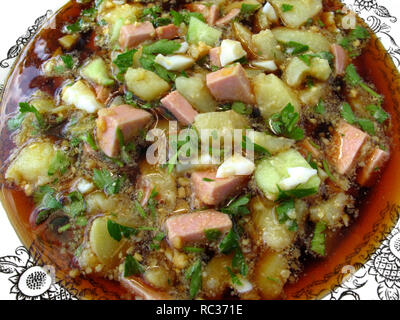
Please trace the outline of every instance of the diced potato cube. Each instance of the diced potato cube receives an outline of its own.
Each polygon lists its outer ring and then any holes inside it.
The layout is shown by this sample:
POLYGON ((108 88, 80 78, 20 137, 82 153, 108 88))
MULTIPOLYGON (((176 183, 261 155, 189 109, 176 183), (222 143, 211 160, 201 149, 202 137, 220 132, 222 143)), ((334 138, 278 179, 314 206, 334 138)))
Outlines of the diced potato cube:
POLYGON ((306 23, 308 19, 312 18, 319 13, 322 9, 322 0, 271 0, 271 2, 277 10, 282 20, 286 26, 296 28, 306 23), (284 10, 282 6, 289 5, 294 6, 289 10, 284 10))
POLYGON ((229 286, 230 282, 230 276, 227 270, 227 267, 231 267, 232 263, 232 256, 218 255, 213 257, 204 269, 202 282, 203 290, 208 297, 214 298, 218 298, 224 293, 225 289, 229 286))
POLYGON ((168 211, 174 210, 176 205, 177 191, 177 187, 175 177, 174 175, 169 174, 167 169, 162 168, 158 165, 150 165, 145 161, 140 164, 141 179, 146 182, 144 183, 152 189, 153 187, 158 193, 157 200, 163 204, 163 208, 168 211))
POLYGON ((282 137, 278 137, 266 134, 267 133, 254 131, 254 140, 253 142, 263 147, 269 151, 273 155, 287 150, 291 148, 295 143, 295 141, 293 140, 282 137))
MULTIPOLYGON (((273 157, 263 160, 256 165, 255 177, 257 185, 264 193, 267 198, 271 200, 275 200, 279 191, 277 186, 281 183, 282 180, 289 177, 288 169, 291 168, 304 167, 302 168, 312 169, 308 162, 304 159, 300 153, 293 149, 281 153, 273 157)), ((313 175, 309 180, 304 183, 298 184, 297 189, 309 189, 314 188, 318 189, 320 184, 320 179, 317 175, 313 175)))
POLYGON ((233 129, 245 129, 249 127, 249 123, 246 117, 243 116, 232 110, 223 112, 213 112, 205 113, 197 115, 195 119, 194 126, 196 129, 200 130, 204 129, 217 130, 219 137, 231 134, 233 138, 233 129))
POLYGON ((304 105, 313 106, 317 105, 324 93, 325 87, 327 87, 323 84, 318 83, 311 87, 301 91, 299 96, 301 101, 304 105))
POLYGON ((282 294, 284 286, 287 280, 290 275, 290 272, 287 258, 281 253, 271 251, 267 251, 259 260, 257 263, 255 273, 255 281, 262 297, 263 298, 269 300, 275 299, 279 298, 282 294))
POLYGON ((339 193, 330 199, 319 204, 315 205, 310 208, 310 217, 313 222, 319 222, 321 221, 327 224, 328 227, 333 229, 334 228, 342 226, 342 219, 344 212, 345 207, 351 203, 351 197, 343 193, 339 193))
POLYGON ((271 30, 267 29, 253 35, 251 40, 256 54, 267 60, 274 60, 281 63, 284 58, 281 48, 278 42, 275 38, 271 30))
POLYGON ((145 271, 144 275, 144 279, 152 286, 156 288, 163 289, 165 290, 169 288, 169 282, 171 281, 171 277, 168 271, 163 267, 158 266, 154 266, 154 267, 149 268, 145 271))
POLYGON ((252 37, 253 35, 251 31, 245 26, 238 22, 234 22, 233 25, 233 29, 235 36, 241 43, 243 47, 246 51, 250 52, 253 56, 257 56, 257 51, 252 42, 252 37))
POLYGON ((63 91, 62 98, 63 102, 68 105, 74 105, 78 109, 83 110, 89 113, 94 113, 99 109, 103 108, 103 105, 97 101, 94 93, 84 81, 80 80, 70 86, 66 86, 63 91))
POLYGON ((64 49, 69 50, 75 45, 79 38, 79 34, 69 34, 71 35, 66 35, 58 39, 59 42, 64 49))
POLYGON ((283 110, 288 103, 290 103, 294 106, 296 111, 298 112, 300 108, 300 103, 294 91, 289 87, 280 79, 276 75, 272 74, 264 75, 266 74, 261 74, 252 79, 254 92, 256 96, 256 100, 262 116, 267 120, 270 116, 283 110))
POLYGON ((113 262, 119 251, 123 246, 125 242, 123 239, 119 242, 113 239, 110 235, 107 228, 108 217, 101 217, 93 221, 90 231, 89 238, 91 248, 98 258, 101 263, 105 264, 109 264, 113 262))
POLYGON ((217 103, 211 94, 206 84, 205 79, 202 75, 199 74, 188 78, 186 77, 178 77, 175 82, 177 90, 184 96, 197 111, 202 112, 210 112, 215 111, 217 107, 217 103))
POLYGON ((260 197, 252 198, 252 200, 250 205, 252 214, 252 220, 256 228, 259 237, 261 238, 262 242, 275 251, 281 251, 289 247, 295 239, 296 233, 288 230, 286 224, 281 224, 279 223, 275 209, 276 205, 274 202, 265 200, 264 202, 260 197))
POLYGON ((53 112, 56 108, 54 101, 54 100, 49 97, 39 97, 41 98, 36 98, 31 101, 30 100, 30 104, 34 106, 40 113, 49 113, 53 112))
POLYGON ((297 87, 301 85, 307 76, 311 76, 319 80, 323 81, 327 81, 332 71, 330 67, 329 63, 326 59, 322 59, 317 57, 311 59, 309 66, 303 61, 297 57, 293 57, 290 61, 283 74, 283 78, 287 84, 293 87, 297 87))
POLYGON ((282 27, 278 27, 273 29, 272 28, 272 32, 275 37, 277 41, 285 43, 292 41, 303 44, 309 46, 310 50, 316 53, 324 51, 329 51, 331 45, 327 38, 320 33, 315 32, 306 30, 296 30, 289 28, 282 27))
POLYGON ((110 214, 118 212, 117 216, 112 218, 117 222, 123 225, 127 226, 134 227, 140 224, 142 218, 137 214, 133 214, 132 207, 133 209, 134 205, 132 201, 128 196, 120 194, 110 196, 106 196, 102 191, 96 191, 89 194, 85 197, 87 208, 87 213, 91 215, 102 214, 110 214))
POLYGON ((297 87, 300 86, 305 79, 309 72, 310 67, 303 61, 297 57, 294 57, 289 63, 284 71, 282 78, 284 79, 287 84, 293 87, 297 87))
POLYGON ((21 186, 25 184, 29 184, 35 186, 40 186, 48 183, 54 179, 54 176, 49 176, 48 171, 51 161, 56 154, 56 150, 52 143, 46 142, 38 142, 27 146, 22 149, 14 161, 10 165, 6 173, 6 179, 14 182, 18 185, 21 186))
POLYGON ((140 98, 147 101, 151 101, 156 99, 167 93, 170 88, 170 85, 156 74, 153 72, 140 68, 137 69, 129 68, 125 75, 125 79, 128 89, 140 98))

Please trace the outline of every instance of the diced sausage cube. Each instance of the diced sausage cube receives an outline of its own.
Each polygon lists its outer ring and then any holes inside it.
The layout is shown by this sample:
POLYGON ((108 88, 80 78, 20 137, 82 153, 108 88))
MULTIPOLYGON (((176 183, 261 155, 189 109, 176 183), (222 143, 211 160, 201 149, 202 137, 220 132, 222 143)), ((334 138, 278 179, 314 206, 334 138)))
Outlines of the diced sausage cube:
POLYGON ((340 121, 336 130, 333 137, 332 142, 329 148, 328 153, 331 162, 334 166, 336 170, 339 174, 346 174, 350 172, 355 166, 357 161, 358 156, 362 147, 369 137, 366 133, 344 121, 340 121))
POLYGON ((219 17, 219 9, 217 5, 212 5, 209 9, 208 17, 207 18, 207 22, 210 26, 214 26, 219 17))
POLYGON ((200 171, 198 172, 194 172, 191 177, 192 185, 196 197, 206 205, 217 205, 229 197, 234 195, 242 190, 247 184, 249 180, 249 176, 234 176, 226 178, 216 178, 216 171, 200 171))
POLYGON ((145 21, 147 22, 133 24, 129 25, 126 25, 121 28, 119 42, 122 49, 127 49, 133 48, 137 46, 144 41, 153 39, 155 34, 155 30, 151 22, 145 21))
POLYGON ((184 244, 207 240, 206 237, 205 231, 212 229, 219 230, 222 234, 228 232, 232 227, 232 221, 228 215, 214 210, 205 210, 207 211, 194 212, 192 213, 173 216, 167 219, 166 226, 169 241, 174 247, 180 249, 184 244))
POLYGON ((219 70, 215 72, 209 73, 206 78, 208 87, 215 98, 220 101, 232 101, 230 102, 240 101, 251 104, 254 103, 254 95, 253 95, 249 79, 247 77, 244 68, 240 64, 236 64, 236 65, 219 70))
POLYGON ((377 146, 369 156, 364 167, 360 171, 358 174, 357 181, 361 186, 369 186, 373 185, 375 179, 378 173, 384 166, 388 160, 390 155, 389 152, 380 149, 377 146))
POLYGON ((217 47, 210 49, 209 54, 210 62, 212 66, 222 67, 221 66, 220 56, 221 52, 221 47, 217 47))
POLYGON ((124 277, 122 274, 120 277, 120 282, 128 291, 130 293, 135 296, 138 296, 146 300, 172 300, 172 297, 166 293, 155 289, 144 283, 142 279, 134 276, 128 277, 124 277))
POLYGON ((346 67, 347 67, 349 63, 349 59, 347 51, 341 46, 337 44, 332 44, 330 50, 333 55, 334 55, 335 59, 335 70, 337 75, 344 75, 345 73, 346 67))
POLYGON ((158 39, 169 39, 167 40, 173 39, 179 37, 179 28, 173 24, 169 24, 169 25, 158 27, 156 30, 156 32, 158 39))
POLYGON ((308 138, 305 139, 299 143, 300 149, 299 148, 300 154, 301 152, 303 156, 306 157, 311 153, 312 156, 316 159, 320 159, 321 157, 321 152, 316 146, 312 144, 311 140, 308 138))
POLYGON ((233 8, 228 14, 221 18, 222 19, 217 20, 215 24, 218 26, 222 26, 227 24, 231 22, 234 19, 240 14, 240 9, 238 8, 233 8))
POLYGON ((109 98, 111 93, 111 89, 108 87, 103 86, 99 85, 95 85, 94 87, 96 95, 96 99, 103 104, 107 102, 108 98, 109 98))
POLYGON ((191 105, 178 91, 174 91, 167 96, 161 100, 162 105, 176 117, 180 123, 184 125, 188 125, 194 122, 195 117, 199 114, 195 111, 191 105))
POLYGON ((99 146, 106 155, 110 157, 114 157, 118 155, 120 148, 120 146, 117 134, 117 129, 119 128, 123 135, 125 142, 129 140, 139 133, 139 131, 148 125, 152 118, 151 114, 143 110, 134 108, 128 105, 121 105, 105 109, 101 109, 98 113, 99 116, 96 122, 99 146))

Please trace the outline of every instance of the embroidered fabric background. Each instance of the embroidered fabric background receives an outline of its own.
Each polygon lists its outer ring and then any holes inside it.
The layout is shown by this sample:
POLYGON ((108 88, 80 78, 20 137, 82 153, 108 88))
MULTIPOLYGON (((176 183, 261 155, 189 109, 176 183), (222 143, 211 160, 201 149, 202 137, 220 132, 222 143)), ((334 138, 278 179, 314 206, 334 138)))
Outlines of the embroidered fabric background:
MULTIPOLYGON (((3 244, 0 253, 0 299, 35 300, 62 300, 79 298, 79 292, 67 284, 57 280, 51 267, 41 265, 40 253, 24 248, 17 240, 9 241, 6 234, 14 234, 12 227, 6 217, 4 210, 0 207, 0 239, 3 244), (8 252, 3 256, 3 252, 8 252)), ((378 250, 373 253, 369 261, 364 265, 356 268, 352 266, 342 269, 345 279, 341 285, 327 295, 324 299, 338 300, 343 299, 361 300, 366 299, 400 300, 400 225, 398 225, 386 239, 378 250)), ((400 22, 396 16, 400 16, 400 2, 391 0, 344 0, 348 7, 361 16, 381 40, 397 67, 400 67, 400 22)), ((11 44, 5 56, 0 56, 0 98, 4 87, 4 82, 15 60, 28 42, 32 39, 38 30, 48 19, 63 1, 57 1, 47 7, 43 4, 50 3, 47 1, 41 1, 39 6, 43 6, 43 15, 35 19, 33 24, 27 27, 26 33, 18 37, 14 44, 11 44)))

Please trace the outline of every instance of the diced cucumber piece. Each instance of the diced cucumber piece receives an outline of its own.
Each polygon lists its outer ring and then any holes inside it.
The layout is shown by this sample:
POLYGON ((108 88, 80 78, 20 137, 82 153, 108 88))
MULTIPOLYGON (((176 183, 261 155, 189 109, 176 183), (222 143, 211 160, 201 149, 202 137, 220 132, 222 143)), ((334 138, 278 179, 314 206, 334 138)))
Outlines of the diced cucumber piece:
POLYGON ((220 38, 223 33, 219 30, 209 26, 209 25, 194 17, 191 17, 190 20, 187 35, 187 40, 189 43, 196 44, 200 42, 204 42, 208 45, 212 46, 216 45, 220 38))
POLYGON ((109 86, 114 84, 114 80, 110 78, 108 72, 107 67, 104 61, 100 58, 96 58, 84 67, 81 71, 82 76, 96 83, 97 84, 104 86, 109 86))
POLYGON ((113 44, 117 42, 119 40, 120 34, 121 29, 124 24, 124 20, 125 19, 121 18, 114 23, 111 29, 110 40, 111 43, 113 44))
MULTIPOLYGON (((255 176, 257 186, 262 190, 267 198, 274 201, 277 197, 279 192, 278 186, 281 181, 289 177, 288 169, 290 168, 303 167, 309 169, 313 169, 297 150, 291 149, 267 159, 265 159, 258 163, 256 167, 255 176)), ((321 181, 318 175, 314 175, 306 182, 298 185, 295 189, 310 189, 314 188, 318 190, 321 181)))

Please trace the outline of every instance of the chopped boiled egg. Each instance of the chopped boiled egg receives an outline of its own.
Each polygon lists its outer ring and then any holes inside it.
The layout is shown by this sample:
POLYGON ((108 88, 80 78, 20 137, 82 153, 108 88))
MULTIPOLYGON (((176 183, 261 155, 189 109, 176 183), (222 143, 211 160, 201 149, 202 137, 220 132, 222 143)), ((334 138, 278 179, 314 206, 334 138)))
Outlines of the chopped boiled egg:
POLYGON ((85 194, 91 192, 95 187, 93 183, 84 179, 80 179, 77 184, 77 188, 80 193, 85 194))
POLYGON ((272 60, 259 60, 257 61, 252 61, 252 65, 259 68, 263 69, 270 72, 273 72, 277 70, 277 66, 275 62, 272 60))
POLYGON ((181 45, 179 49, 174 52, 174 53, 179 54, 183 54, 187 52, 189 48, 189 44, 187 42, 183 42, 179 44, 181 45))
POLYGON ((289 177, 282 180, 279 184, 280 187, 284 190, 290 190, 296 187, 301 184, 306 183, 310 178, 318 174, 317 170, 303 167, 295 167, 293 168, 289 168, 287 169, 289 176, 289 177))
POLYGON ((276 22, 278 21, 278 17, 275 11, 275 10, 272 5, 268 2, 267 2, 264 6, 262 10, 263 13, 266 14, 267 17, 270 22, 276 22))
POLYGON ((192 58, 184 55, 178 55, 164 56, 160 54, 158 54, 155 59, 156 63, 162 66, 166 69, 172 71, 181 71, 186 69, 192 66, 195 62, 196 61, 192 58))
POLYGON ((81 80, 70 86, 66 86, 63 92, 62 97, 63 102, 68 105, 74 105, 78 109, 83 110, 89 113, 95 113, 99 109, 103 108, 103 105, 98 102, 94 93, 82 80, 81 80))
POLYGON ((221 46, 220 57, 220 61, 222 66, 225 66, 246 56, 247 54, 246 52, 239 41, 229 40, 230 39, 226 39, 222 41, 221 46))
POLYGON ((217 171, 216 178, 225 178, 237 175, 250 175, 254 172, 255 168, 255 164, 250 160, 240 155, 233 155, 232 157, 224 161, 219 167, 217 171))
POLYGON ((240 293, 245 293, 251 291, 253 288, 252 284, 246 279, 238 275, 238 278, 240 282, 240 284, 236 283, 232 283, 232 285, 237 292, 240 293))

